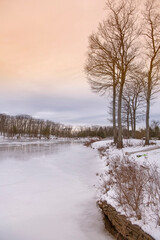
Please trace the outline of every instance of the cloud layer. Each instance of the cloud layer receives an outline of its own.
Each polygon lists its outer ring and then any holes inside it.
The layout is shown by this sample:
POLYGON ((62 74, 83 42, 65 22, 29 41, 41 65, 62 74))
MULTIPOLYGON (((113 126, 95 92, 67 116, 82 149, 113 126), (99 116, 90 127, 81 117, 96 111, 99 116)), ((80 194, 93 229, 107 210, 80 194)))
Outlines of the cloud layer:
MULTIPOLYGON (((84 71, 84 67, 88 42, 88 37, 93 31, 97 29, 98 23, 104 18, 105 14, 104 8, 105 4, 105 0, 70 0, 66 1, 58 0, 16 0, 12 1, 8 0, 2 0, 0 3, 0 84, 0 112, 5 112, 9 114, 21 114, 25 113, 38 117, 69 124, 109 124, 107 106, 109 106, 108 97, 100 97, 91 93, 84 71)), ((152 111, 155 118, 159 117, 155 109, 157 105, 152 111)))

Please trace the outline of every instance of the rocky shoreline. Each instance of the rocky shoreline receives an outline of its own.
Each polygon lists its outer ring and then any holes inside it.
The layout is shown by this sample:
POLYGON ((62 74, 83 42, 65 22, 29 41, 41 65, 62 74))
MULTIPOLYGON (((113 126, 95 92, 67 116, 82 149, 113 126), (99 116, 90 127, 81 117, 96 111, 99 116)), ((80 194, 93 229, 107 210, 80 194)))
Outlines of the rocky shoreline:
POLYGON ((153 238, 142 230, 138 225, 133 224, 128 220, 127 219, 125 215, 122 215, 116 211, 116 209, 111 205, 106 202, 108 201, 98 201, 98 203, 97 203, 102 212, 104 219, 105 228, 118 240, 154 240, 154 238, 153 238))

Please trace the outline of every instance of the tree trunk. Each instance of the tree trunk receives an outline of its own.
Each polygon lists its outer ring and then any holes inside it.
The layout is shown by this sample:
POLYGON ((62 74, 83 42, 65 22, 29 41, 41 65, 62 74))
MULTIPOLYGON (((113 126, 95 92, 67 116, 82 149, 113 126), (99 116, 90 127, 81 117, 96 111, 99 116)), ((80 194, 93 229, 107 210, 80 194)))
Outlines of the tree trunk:
POLYGON ((131 124, 132 136, 133 138, 134 125, 134 118, 133 113, 131 107, 130 108, 130 116, 131 124))
POLYGON ((149 122, 150 108, 150 96, 147 100, 146 113, 146 132, 145 141, 145 145, 149 145, 149 122))
POLYGON ((122 128, 121 115, 122 101, 122 95, 123 89, 123 85, 121 85, 120 88, 119 92, 118 105, 118 135, 117 148, 123 148, 122 133, 122 128))
POLYGON ((151 79, 152 67, 152 61, 150 65, 150 70, 148 74, 148 85, 147 96, 146 100, 147 99, 146 114, 146 132, 145 141, 145 145, 149 145, 149 124, 150 110, 150 106, 151 90, 151 85, 152 77, 151 79))
POLYGON ((114 142, 116 145, 117 141, 117 136, 116 121, 116 86, 113 85, 113 132, 114 142))
POLYGON ((132 137, 135 138, 136 126, 136 110, 134 108, 133 113, 133 124, 132 137))
POLYGON ((129 120, 129 111, 127 111, 127 137, 129 140, 129 125, 130 127, 129 120))

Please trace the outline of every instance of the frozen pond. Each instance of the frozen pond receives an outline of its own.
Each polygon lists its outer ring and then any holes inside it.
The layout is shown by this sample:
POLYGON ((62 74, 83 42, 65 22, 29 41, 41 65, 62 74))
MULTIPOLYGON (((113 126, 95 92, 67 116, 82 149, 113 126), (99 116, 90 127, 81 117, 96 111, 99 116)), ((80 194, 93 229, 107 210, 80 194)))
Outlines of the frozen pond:
POLYGON ((96 182, 96 172, 99 171, 100 163, 96 152, 91 149, 83 147, 81 143, 49 143, 30 144, 7 144, 0 145, 0 240, 92 240, 108 240, 112 239, 105 230, 102 222, 101 215, 96 207, 96 192, 93 186, 96 182))

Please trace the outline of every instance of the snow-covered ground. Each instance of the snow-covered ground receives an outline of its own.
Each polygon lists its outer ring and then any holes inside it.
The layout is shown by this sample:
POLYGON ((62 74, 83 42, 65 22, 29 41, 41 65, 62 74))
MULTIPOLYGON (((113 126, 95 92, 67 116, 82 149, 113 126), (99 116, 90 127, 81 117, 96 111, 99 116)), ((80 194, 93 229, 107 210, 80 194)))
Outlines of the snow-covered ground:
POLYGON ((102 220, 101 215, 96 206, 97 197, 95 187, 92 185, 96 184, 96 172, 100 171, 101 165, 97 152, 85 147, 80 143, 68 142, 57 139, 53 141, 30 141, 10 140, 1 138, 0 141, 0 240, 51 240, 55 239, 62 240, 98 240, 109 240, 113 238, 105 231, 102 220))
MULTIPOLYGON (((99 198, 106 201, 111 204, 121 213, 126 215, 126 213, 123 208, 119 205, 116 199, 116 189, 113 184, 104 192, 104 182, 112 181, 114 174, 109 177, 108 172, 113 170, 113 163, 118 163, 118 161, 122 161, 125 159, 129 159, 130 162, 136 164, 141 167, 152 169, 158 172, 160 177, 160 141, 151 141, 152 145, 148 146, 144 146, 144 141, 142 140, 128 139, 130 140, 124 140, 124 148, 121 150, 117 149, 112 143, 112 140, 105 140, 96 142, 91 145, 93 149, 98 149, 102 156, 103 164, 101 171, 99 174, 99 182, 101 191, 99 193, 99 198)), ((153 237, 157 240, 160 240, 160 227, 157 223, 159 215, 158 211, 160 210, 160 204, 152 207, 146 206, 145 205, 146 202, 144 200, 144 205, 142 211, 142 216, 141 220, 137 220, 135 216, 129 217, 132 223, 139 225, 142 229, 153 237), (157 206, 157 213, 155 210, 157 206)), ((160 203, 160 199, 156 200, 160 203)))

